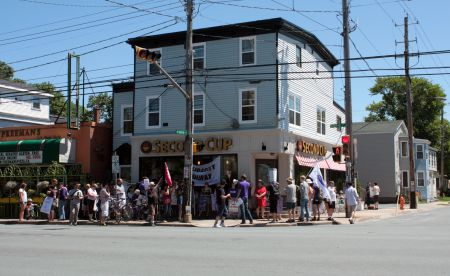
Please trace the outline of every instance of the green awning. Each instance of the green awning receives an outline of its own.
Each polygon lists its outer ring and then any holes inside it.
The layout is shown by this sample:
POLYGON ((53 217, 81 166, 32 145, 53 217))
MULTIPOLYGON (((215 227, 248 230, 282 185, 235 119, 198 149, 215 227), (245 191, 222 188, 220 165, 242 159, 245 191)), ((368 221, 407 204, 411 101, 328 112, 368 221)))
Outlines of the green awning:
POLYGON ((42 163, 46 164, 55 161, 59 161, 60 145, 62 139, 44 139, 42 140, 30 140, 12 141, 0 142, 0 152, 4 153, 5 152, 11 153, 28 152, 38 152, 42 151, 42 163))

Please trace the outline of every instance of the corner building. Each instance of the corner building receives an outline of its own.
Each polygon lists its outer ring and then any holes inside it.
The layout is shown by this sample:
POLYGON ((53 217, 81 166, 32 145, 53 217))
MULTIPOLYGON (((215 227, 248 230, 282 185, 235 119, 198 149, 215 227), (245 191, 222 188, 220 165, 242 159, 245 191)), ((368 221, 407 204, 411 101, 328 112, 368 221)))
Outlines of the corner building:
MULTIPOLYGON (((345 123, 344 110, 334 101, 333 88, 333 67, 339 63, 329 50, 311 33, 281 18, 270 19, 194 30, 193 44, 194 54, 194 140, 198 146, 194 158, 194 170, 212 172, 196 177, 215 185, 214 173, 219 169, 219 178, 237 178, 244 172, 252 184, 259 178, 267 182, 271 173, 275 171, 280 184, 284 186, 286 177, 298 179, 300 174, 306 174, 318 161, 325 176, 338 172, 341 177, 345 166, 332 161, 332 147, 338 144, 345 128, 331 128, 330 124, 345 123), (214 167, 201 167, 214 163, 214 167)), ((114 84, 114 114, 113 149, 120 155, 121 176, 134 183, 144 176, 159 178, 163 173, 163 163, 167 162, 173 178, 182 180, 184 161, 183 135, 175 134, 180 130, 185 130, 186 105, 184 96, 151 64, 135 58, 134 50, 129 54, 134 56, 134 82, 114 84)), ((161 52, 160 64, 183 88, 185 85, 185 32, 172 33, 129 39, 128 44, 161 52)))

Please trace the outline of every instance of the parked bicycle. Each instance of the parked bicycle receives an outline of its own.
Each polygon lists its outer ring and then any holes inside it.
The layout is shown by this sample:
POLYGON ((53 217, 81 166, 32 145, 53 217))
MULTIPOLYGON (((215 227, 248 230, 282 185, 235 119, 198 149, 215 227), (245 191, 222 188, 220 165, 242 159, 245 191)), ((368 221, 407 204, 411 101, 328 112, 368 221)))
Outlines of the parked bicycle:
POLYGON ((120 199, 111 198, 110 201, 110 213, 111 219, 114 219, 118 225, 121 221, 127 221, 131 219, 133 215, 133 210, 130 204, 127 204, 123 205, 123 201, 124 200, 120 199))

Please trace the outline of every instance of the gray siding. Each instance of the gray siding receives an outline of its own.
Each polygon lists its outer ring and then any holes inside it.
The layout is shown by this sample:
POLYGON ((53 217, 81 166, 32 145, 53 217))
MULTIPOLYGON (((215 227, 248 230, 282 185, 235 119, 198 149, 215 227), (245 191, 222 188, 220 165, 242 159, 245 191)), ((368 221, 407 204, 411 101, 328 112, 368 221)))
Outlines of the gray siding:
POLYGON ((119 147, 122 143, 127 143, 131 144, 130 140, 130 136, 126 136, 122 135, 122 105, 133 105, 133 92, 123 92, 121 93, 115 93, 114 95, 113 126, 113 150, 119 147))

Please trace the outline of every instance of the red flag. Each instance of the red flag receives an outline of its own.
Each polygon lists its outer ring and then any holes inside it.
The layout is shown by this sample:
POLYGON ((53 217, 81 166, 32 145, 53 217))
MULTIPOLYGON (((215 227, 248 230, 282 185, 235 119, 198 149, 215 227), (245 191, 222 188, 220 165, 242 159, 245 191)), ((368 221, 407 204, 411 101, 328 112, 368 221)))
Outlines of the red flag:
POLYGON ((170 186, 172 185, 172 182, 169 170, 166 162, 164 163, 165 167, 165 171, 164 176, 165 174, 165 179, 166 183, 170 186))

